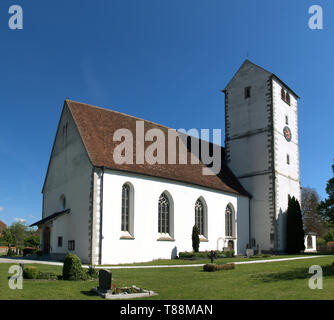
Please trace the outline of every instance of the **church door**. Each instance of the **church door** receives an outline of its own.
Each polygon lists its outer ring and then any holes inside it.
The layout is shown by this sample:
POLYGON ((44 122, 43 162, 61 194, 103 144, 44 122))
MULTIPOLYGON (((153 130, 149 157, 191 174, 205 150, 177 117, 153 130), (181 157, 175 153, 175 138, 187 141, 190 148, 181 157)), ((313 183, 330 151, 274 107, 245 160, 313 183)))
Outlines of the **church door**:
POLYGON ((45 227, 43 230, 43 254, 47 254, 50 253, 50 229, 49 227, 45 227))
POLYGON ((228 242, 228 246, 229 250, 233 250, 234 248, 234 241, 230 240, 228 242))

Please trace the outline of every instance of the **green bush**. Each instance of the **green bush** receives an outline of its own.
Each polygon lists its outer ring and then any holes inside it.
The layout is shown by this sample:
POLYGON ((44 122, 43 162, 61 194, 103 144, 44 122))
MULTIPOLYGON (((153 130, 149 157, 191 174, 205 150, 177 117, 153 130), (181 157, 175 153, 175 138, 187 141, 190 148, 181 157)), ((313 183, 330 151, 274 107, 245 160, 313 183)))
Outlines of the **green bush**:
POLYGON ((39 256, 42 256, 43 254, 44 253, 40 250, 39 250, 35 253, 39 256))
POLYGON ((21 251, 23 251, 23 256, 30 255, 37 252, 37 249, 33 248, 25 248, 21 251))
MULTIPOLYGON (((210 255, 210 251, 203 251, 199 252, 179 252, 179 258, 182 259, 208 259, 208 255, 210 255)), ((219 258, 232 257, 234 254, 234 250, 233 252, 229 251, 219 251, 217 250, 213 252, 217 253, 216 254, 215 259, 219 258)))
POLYGON ((23 274, 23 278, 26 279, 42 279, 53 280, 57 280, 58 278, 58 277, 55 273, 51 272, 39 272, 37 268, 33 266, 29 266, 29 267, 24 268, 23 274))
POLYGON ((98 270, 96 269, 92 266, 90 266, 87 271, 86 274, 87 272, 88 277, 95 279, 98 278, 99 274, 98 270))
POLYGON ((332 229, 328 229, 330 230, 325 234, 324 239, 326 243, 330 241, 334 241, 334 228, 330 228, 332 229))
POLYGON ((69 253, 65 258, 63 266, 63 270, 62 274, 64 280, 84 280, 86 276, 86 272, 84 272, 80 258, 74 254, 69 253))
POLYGON ((320 237, 316 239, 316 242, 317 246, 327 245, 326 244, 326 240, 322 238, 320 238, 320 237))
POLYGON ((206 251, 202 252, 194 252, 194 257, 197 258, 203 258, 207 259, 208 258, 207 254, 208 256, 209 251, 206 251))
POLYGON ((193 252, 179 252, 179 258, 193 258, 195 256, 193 252))
POLYGON ((222 253, 227 257, 234 257, 234 254, 235 252, 232 248, 231 250, 225 251, 222 253))
POLYGON ((37 277, 37 279, 42 279, 53 280, 57 280, 58 278, 58 277, 55 273, 51 272, 38 272, 37 277))
POLYGON ((38 271, 36 267, 32 266, 24 268, 23 273, 23 278, 26 279, 37 279, 38 275, 38 271))
POLYGON ((212 272, 216 271, 225 270, 235 269, 235 264, 233 263, 227 263, 225 264, 207 264, 203 266, 203 270, 207 272, 212 272))

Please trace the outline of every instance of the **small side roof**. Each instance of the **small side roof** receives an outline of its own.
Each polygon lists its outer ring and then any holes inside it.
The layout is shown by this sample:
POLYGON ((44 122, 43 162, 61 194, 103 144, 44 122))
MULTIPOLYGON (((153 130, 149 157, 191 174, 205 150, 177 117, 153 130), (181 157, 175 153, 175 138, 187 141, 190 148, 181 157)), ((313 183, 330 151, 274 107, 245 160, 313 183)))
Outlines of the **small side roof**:
POLYGON ((70 209, 67 209, 62 211, 54 213, 49 216, 34 223, 30 225, 30 227, 37 226, 41 225, 58 217, 65 214, 69 214, 70 213, 70 209))

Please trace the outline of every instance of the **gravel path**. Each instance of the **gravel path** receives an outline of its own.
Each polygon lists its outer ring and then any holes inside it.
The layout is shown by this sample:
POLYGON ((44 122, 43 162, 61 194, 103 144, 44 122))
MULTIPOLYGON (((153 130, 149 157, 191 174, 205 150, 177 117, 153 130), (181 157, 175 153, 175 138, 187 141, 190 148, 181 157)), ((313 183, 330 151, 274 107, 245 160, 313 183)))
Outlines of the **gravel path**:
MULTIPOLYGON (((200 267, 205 264, 189 264, 187 265, 161 265, 139 266, 96 266, 95 269, 138 269, 159 268, 170 268, 193 267, 200 267)), ((248 264, 263 263, 276 262, 296 260, 317 258, 329 256, 327 255, 317 255, 315 256, 308 256, 288 258, 283 258, 263 260, 244 261, 234 262, 234 264, 248 264)), ((4 258, 0 257, 0 263, 13 263, 36 264, 43 264, 50 265, 61 266, 64 264, 61 262, 45 261, 33 260, 14 258, 4 258)), ((84 268, 88 268, 88 265, 83 265, 84 268)))

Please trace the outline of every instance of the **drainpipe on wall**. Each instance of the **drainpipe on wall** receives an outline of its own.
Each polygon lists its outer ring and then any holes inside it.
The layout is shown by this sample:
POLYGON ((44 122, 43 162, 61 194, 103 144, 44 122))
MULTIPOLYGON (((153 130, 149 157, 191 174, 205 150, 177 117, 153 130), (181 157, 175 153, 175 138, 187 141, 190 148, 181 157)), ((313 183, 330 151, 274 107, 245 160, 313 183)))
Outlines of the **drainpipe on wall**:
POLYGON ((251 247, 251 238, 252 240, 251 231, 251 200, 249 197, 249 247, 251 247))
POLYGON ((104 167, 101 167, 101 171, 102 171, 101 175, 100 188, 100 230, 99 249, 99 263, 101 266, 102 262, 102 247, 103 233, 102 235, 103 228, 102 230, 103 222, 103 189, 104 171, 104 167))

